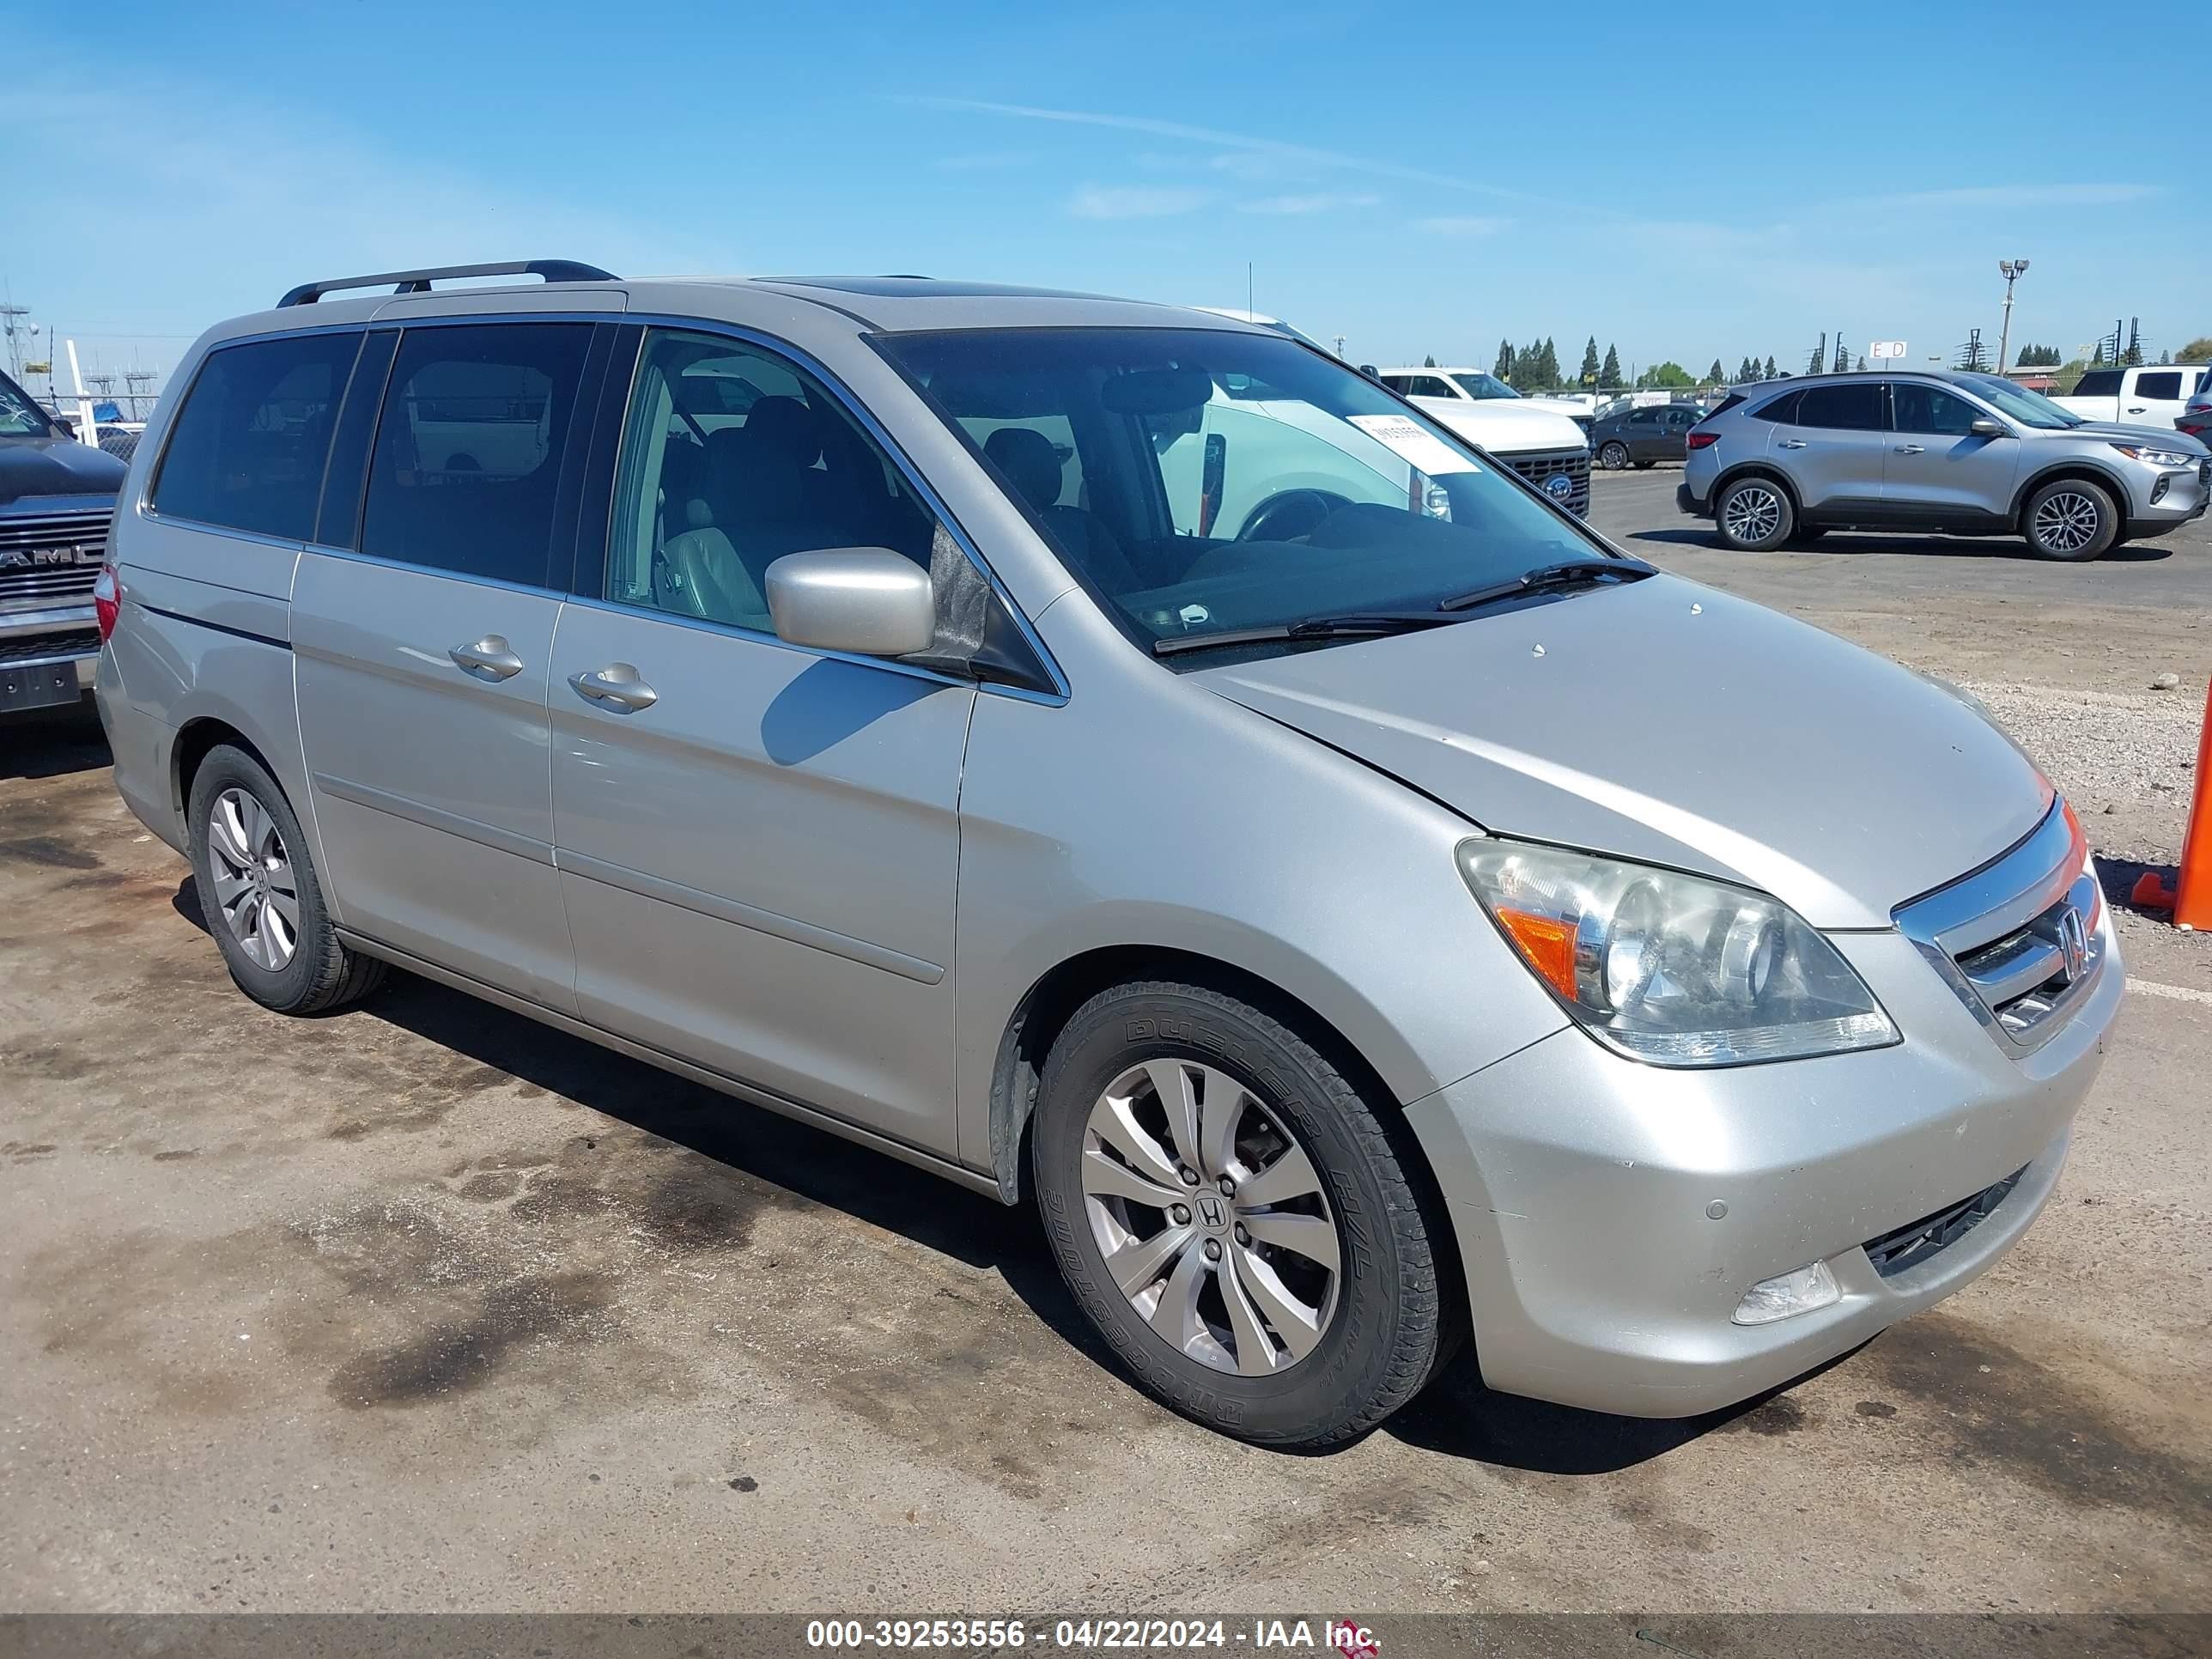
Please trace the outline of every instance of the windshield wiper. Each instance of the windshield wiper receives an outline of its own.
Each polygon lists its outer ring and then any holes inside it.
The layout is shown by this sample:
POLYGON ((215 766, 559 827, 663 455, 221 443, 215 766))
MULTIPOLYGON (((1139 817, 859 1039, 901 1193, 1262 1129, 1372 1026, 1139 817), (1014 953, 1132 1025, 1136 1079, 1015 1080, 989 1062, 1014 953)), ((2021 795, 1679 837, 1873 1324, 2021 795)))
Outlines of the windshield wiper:
POLYGON ((1459 618, 1435 611, 1402 612, 1377 611, 1313 617, 1289 623, 1170 636, 1157 640, 1151 649, 1157 657, 1196 650, 1252 644, 1334 638, 1374 637, 1449 624, 1459 618))
POLYGON ((1438 611, 1455 613, 1498 601, 1540 592, 1561 590, 1613 580, 1626 581, 1657 574, 1656 568, 1638 559, 1581 559, 1542 566, 1518 575, 1447 598, 1438 604, 1438 611))

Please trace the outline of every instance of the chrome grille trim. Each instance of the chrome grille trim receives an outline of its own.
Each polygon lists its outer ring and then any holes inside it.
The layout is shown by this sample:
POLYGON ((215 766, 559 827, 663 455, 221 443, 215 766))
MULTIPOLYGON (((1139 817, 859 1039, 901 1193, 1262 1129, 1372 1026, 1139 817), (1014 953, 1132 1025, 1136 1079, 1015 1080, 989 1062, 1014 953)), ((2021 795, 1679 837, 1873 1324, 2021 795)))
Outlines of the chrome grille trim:
POLYGON ((88 599, 104 557, 112 512, 104 511, 36 514, 0 514, 0 612, 88 599))
POLYGON ((2101 896, 2079 823, 2063 804, 2055 804, 2035 830, 1993 863, 1895 909, 1893 920, 1993 1038, 2016 1056, 2031 1053, 2054 1035, 2102 972, 2101 896))

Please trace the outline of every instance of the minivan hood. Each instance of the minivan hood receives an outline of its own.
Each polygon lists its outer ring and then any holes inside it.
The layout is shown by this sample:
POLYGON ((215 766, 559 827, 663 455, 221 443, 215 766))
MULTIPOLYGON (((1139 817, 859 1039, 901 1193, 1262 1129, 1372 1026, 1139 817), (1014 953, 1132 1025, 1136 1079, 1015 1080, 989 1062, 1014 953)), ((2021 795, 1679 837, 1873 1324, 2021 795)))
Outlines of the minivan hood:
POLYGON ((2051 805, 2049 787, 2028 758, 1972 707, 1918 675, 1813 627, 1711 589, 1662 574, 1413 634, 1203 671, 1191 677, 1212 690, 1393 775, 1492 831, 1699 872, 1765 890, 1820 928, 1886 928, 1893 908, 1993 860, 2033 829, 2051 805))
POLYGON ((112 454, 70 438, 44 437, 0 437, 0 507, 27 496, 112 495, 120 488, 128 466, 112 454))
POLYGON ((1580 426, 1565 416, 1524 399, 1498 398, 1474 401, 1437 398, 1412 399, 1421 409, 1475 444, 1500 454, 1585 448, 1585 436, 1580 426))

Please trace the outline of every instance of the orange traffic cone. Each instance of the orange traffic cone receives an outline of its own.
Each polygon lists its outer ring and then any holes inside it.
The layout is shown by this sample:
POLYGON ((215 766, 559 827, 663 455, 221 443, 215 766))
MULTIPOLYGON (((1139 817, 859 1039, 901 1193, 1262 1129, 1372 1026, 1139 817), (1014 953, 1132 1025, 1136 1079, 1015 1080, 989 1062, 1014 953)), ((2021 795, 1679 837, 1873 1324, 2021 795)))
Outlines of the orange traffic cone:
POLYGON ((2200 735, 2192 806, 2185 836, 2176 888, 2168 890, 2157 872, 2146 872, 2136 882, 2130 896, 2137 906, 2148 908, 2172 908, 2176 927, 2184 930, 2212 930, 2212 688, 2209 688, 2206 716, 2200 735))

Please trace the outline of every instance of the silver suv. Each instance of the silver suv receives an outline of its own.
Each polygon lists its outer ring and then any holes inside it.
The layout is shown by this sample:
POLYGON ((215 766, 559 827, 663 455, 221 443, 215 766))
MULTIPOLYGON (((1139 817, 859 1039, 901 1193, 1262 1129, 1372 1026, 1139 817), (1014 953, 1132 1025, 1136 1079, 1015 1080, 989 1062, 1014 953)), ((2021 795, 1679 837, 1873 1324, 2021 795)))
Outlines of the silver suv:
POLYGON ((1277 331, 1157 305, 903 278, 633 282, 549 262, 547 285, 439 290, 437 270, 315 284, 209 332, 185 357, 135 460, 117 520, 97 690, 125 802, 191 863, 198 903, 238 986, 270 1008, 307 1013, 363 996, 391 963, 1013 1203, 1032 1199, 1073 1296, 1134 1377, 1180 1412, 1254 1441, 1321 1445, 1358 1433, 1413 1395, 1467 1335, 1495 1389, 1644 1416, 1698 1413, 1782 1383, 1972 1280, 2023 1233, 2052 1191, 2124 981, 2081 830, 2030 761, 1957 696, 1826 634, 1613 554, 1566 511, 1370 379, 1277 331))
POLYGON ((1739 388, 1692 431, 1677 504, 1685 513, 1713 519, 1725 545, 1760 551, 1844 528, 2023 537, 2037 556, 2063 561, 2091 561, 2125 541, 2163 536, 2203 514, 2212 495, 2212 451, 2188 434, 2089 422, 1995 374, 1929 373, 1819 376, 1739 388))

